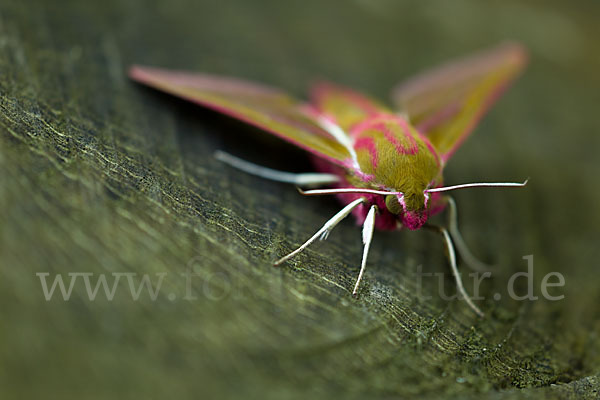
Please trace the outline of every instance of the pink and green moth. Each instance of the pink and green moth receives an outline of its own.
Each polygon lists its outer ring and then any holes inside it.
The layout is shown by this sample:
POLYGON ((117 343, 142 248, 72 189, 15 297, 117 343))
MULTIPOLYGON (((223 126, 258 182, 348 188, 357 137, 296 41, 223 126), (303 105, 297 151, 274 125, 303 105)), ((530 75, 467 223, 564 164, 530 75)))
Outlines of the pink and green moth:
POLYGON ((361 267, 353 292, 356 296, 364 272, 374 228, 385 230, 431 228, 441 233, 447 249, 450 265, 460 294, 478 315, 484 315, 466 293, 457 269, 454 244, 466 263, 475 269, 482 266, 467 249, 456 227, 456 205, 446 192, 471 187, 520 187, 527 183, 472 183, 444 186, 442 173, 445 165, 492 104, 523 69, 527 59, 525 50, 516 43, 507 43, 427 71, 394 88, 392 94, 394 108, 355 91, 328 83, 318 83, 312 89, 309 103, 300 101, 277 89, 234 78, 137 66, 129 70, 132 79, 248 123, 312 153, 318 173, 294 174, 270 169, 253 164, 223 152, 217 152, 217 158, 234 167, 265 178, 294 184, 300 187, 326 187, 321 189, 299 190, 306 195, 335 194, 346 205, 308 240, 294 251, 274 263, 278 265, 294 256, 318 239, 323 240, 338 223, 351 213, 362 226, 363 252, 361 267), (427 221, 433 215, 443 211, 447 206, 449 211, 448 227, 430 225, 427 221))

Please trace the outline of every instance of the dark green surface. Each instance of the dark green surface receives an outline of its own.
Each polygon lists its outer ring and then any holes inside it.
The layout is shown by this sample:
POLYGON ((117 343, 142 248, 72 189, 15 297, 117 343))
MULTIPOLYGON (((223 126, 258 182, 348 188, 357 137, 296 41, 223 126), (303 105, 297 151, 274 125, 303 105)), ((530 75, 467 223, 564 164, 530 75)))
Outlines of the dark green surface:
MULTIPOLYGON (((598 397, 600 384, 600 296, 598 288, 599 225, 598 105, 600 89, 597 17, 600 11, 597 2, 437 1, 260 2, 243 0, 222 2, 170 1, 157 4, 144 1, 1 1, 0 10, 0 398, 209 398, 404 397, 420 395, 443 398, 598 397), (383 98, 392 84, 424 67, 506 39, 518 39, 531 49, 532 66, 449 163, 446 182, 532 178, 526 190, 474 190, 457 193, 463 233, 475 252, 499 266, 492 279, 481 287, 487 319, 479 320, 463 303, 440 300, 434 280, 425 280, 420 295, 416 289, 416 266, 430 272, 448 272, 440 239, 430 232, 376 233, 360 300, 350 297, 361 254, 359 230, 348 219, 323 242, 278 270, 269 263, 303 241, 340 207, 330 199, 303 198, 291 187, 250 177, 219 164, 210 155, 218 148, 279 168, 302 170, 310 166, 302 154, 235 122, 133 84, 124 75, 128 64, 137 63, 233 75, 263 81, 302 95, 311 78, 330 78, 383 98), (37 272, 59 273, 82 272, 101 273, 167 274, 156 302, 144 294, 133 302, 124 282, 113 300, 89 300, 80 280, 70 300, 45 301, 37 272), (536 288, 546 272, 559 271, 566 277, 563 302, 491 300, 495 292, 505 293, 510 274, 527 268, 523 255, 534 254, 536 288), (200 276, 192 280, 197 300, 182 300, 186 285, 180 275, 190 265, 200 276)), ((446 275, 445 288, 453 291, 452 280, 446 275)))

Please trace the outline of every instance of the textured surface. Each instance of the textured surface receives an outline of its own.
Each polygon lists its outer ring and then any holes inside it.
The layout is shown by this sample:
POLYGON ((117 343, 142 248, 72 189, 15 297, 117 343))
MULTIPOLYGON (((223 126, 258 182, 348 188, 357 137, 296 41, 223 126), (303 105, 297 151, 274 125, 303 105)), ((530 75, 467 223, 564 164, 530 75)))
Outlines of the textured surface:
MULTIPOLYGON (((567 2, 474 1, 395 2, 386 0, 335 2, 230 1, 226 2, 68 1, 55 2, 3 0, 0 4, 0 387, 1 397, 122 398, 252 397, 287 398, 338 396, 409 396, 485 398, 598 396, 600 385, 600 296, 597 286, 599 214, 597 105, 599 101, 597 3, 583 1, 567 8, 567 2), (520 191, 469 190, 457 194, 463 233, 476 253, 500 266, 481 287, 487 319, 479 321, 464 304, 439 298, 437 280, 425 277, 419 291, 417 270, 448 273, 440 238, 429 232, 376 233, 361 299, 350 297, 361 253, 359 232, 349 220, 341 224, 328 239, 278 270, 269 264, 313 233, 340 206, 330 199, 301 198, 294 188, 241 174, 216 162, 210 155, 218 147, 274 167, 295 170, 310 168, 302 154, 243 125, 128 82, 126 66, 135 63, 232 75, 261 81, 301 94, 312 78, 330 78, 383 98, 394 83, 421 68, 508 38, 519 40, 531 49, 532 66, 452 159, 446 175, 447 183, 532 177, 529 187, 520 191), (559 270, 566 278, 563 301, 514 301, 505 296, 509 275, 526 269, 527 254, 534 254, 536 291, 545 273, 559 270), (91 302, 80 274, 69 300, 45 300, 38 272, 68 277, 68 273, 93 273, 92 285, 100 274, 124 274, 111 301, 101 294, 91 302), (145 292, 134 302, 127 287, 127 275, 137 285, 146 273, 155 285, 164 276, 155 302, 145 292), (180 274, 190 269, 199 275, 191 281, 195 299, 184 299, 187 284, 180 274), (505 294, 494 302, 493 293, 505 294)), ((443 281, 448 294, 455 290, 448 274, 443 281)))

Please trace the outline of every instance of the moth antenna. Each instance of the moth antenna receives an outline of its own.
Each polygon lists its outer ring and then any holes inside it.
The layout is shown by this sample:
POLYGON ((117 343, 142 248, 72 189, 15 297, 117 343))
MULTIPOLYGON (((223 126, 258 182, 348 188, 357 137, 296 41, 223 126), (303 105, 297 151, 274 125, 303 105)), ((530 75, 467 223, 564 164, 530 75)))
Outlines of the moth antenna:
POLYGON ((364 193, 368 194, 391 195, 403 195, 403 192, 393 192, 381 190, 368 189, 356 188, 347 188, 325 189, 303 190, 298 187, 298 191, 303 195, 311 196, 314 195, 323 195, 345 193, 364 193))
POLYGON ((363 276, 366 265, 369 250, 373 235, 375 220, 375 214, 377 207, 374 205, 372 205, 368 213, 363 225, 362 238, 364 246, 360 272, 354 287, 353 292, 353 296, 357 295, 359 286, 363 276))
POLYGON ((527 184, 529 179, 527 179, 523 182, 488 182, 472 183, 462 184, 450 186, 435 188, 427 189, 424 191, 430 193, 437 192, 442 192, 460 189, 475 187, 522 187, 527 184))
POLYGON ((298 186, 314 186, 331 184, 339 182, 339 177, 333 174, 319 173, 291 173, 272 169, 249 162, 222 151, 218 150, 214 154, 215 158, 231 166, 249 174, 275 181, 294 184, 298 186))
POLYGON ((318 239, 325 240, 332 229, 352 211, 352 210, 365 201, 365 198, 359 198, 348 204, 323 225, 314 235, 298 248, 287 255, 281 258, 274 263, 274 266, 277 266, 298 254, 318 239))
POLYGON ((493 267, 477 259, 468 248, 458 229, 457 218, 457 208, 455 200, 449 196, 445 196, 449 206, 449 221, 448 230, 461 257, 468 267, 475 271, 484 272, 493 269, 493 267))

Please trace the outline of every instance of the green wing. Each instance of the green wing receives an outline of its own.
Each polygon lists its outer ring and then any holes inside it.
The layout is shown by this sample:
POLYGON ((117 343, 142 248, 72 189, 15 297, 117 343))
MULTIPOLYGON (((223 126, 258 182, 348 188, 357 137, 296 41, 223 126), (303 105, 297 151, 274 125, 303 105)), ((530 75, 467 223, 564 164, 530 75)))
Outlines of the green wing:
POLYGON ((139 82, 214 110, 240 120, 264 130, 333 163, 346 167, 351 157, 347 149, 319 124, 317 118, 312 116, 305 104, 276 89, 238 79, 204 74, 190 73, 138 66, 133 66, 130 70, 130 77, 139 82))
POLYGON ((472 131, 482 117, 504 90, 515 78, 526 64, 527 56, 523 47, 513 43, 507 43, 494 48, 425 72, 393 89, 392 98, 400 111, 407 114, 411 122, 421 133, 425 134, 436 148, 444 160, 448 160, 454 152, 472 131))

